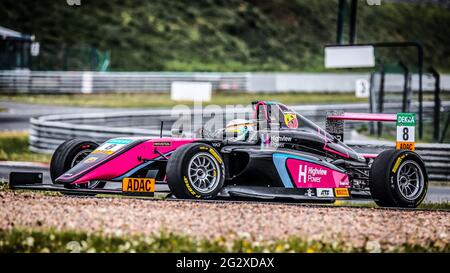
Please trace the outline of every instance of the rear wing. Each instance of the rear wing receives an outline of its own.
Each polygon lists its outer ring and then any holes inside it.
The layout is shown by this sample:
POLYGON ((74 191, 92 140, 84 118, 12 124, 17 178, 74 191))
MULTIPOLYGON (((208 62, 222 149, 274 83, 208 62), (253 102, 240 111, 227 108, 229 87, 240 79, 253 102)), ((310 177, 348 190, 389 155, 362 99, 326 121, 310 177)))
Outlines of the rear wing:
POLYGON ((415 145, 415 124, 416 118, 414 113, 401 113, 393 114, 371 113, 347 113, 336 111, 327 114, 326 123, 326 131, 341 141, 344 139, 344 121, 356 121, 379 122, 396 122, 396 149, 405 149, 414 151, 415 145))

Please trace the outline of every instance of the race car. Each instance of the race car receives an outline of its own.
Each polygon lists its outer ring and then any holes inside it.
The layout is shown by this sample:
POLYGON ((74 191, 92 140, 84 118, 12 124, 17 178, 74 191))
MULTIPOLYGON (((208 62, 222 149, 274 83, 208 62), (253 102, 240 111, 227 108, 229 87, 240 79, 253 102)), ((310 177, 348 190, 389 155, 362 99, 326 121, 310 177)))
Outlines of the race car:
POLYGON ((427 192, 428 178, 424 162, 414 150, 414 114, 407 113, 389 114, 335 113, 328 114, 326 129, 323 129, 300 114, 280 103, 267 101, 252 102, 253 114, 252 119, 239 119, 231 121, 225 128, 210 132, 202 130, 199 136, 187 138, 167 137, 123 137, 111 139, 100 145, 91 140, 73 139, 62 143, 53 154, 50 166, 51 180, 57 184, 63 184, 66 189, 80 189, 93 190, 103 188, 107 182, 121 183, 121 191, 127 193, 154 193, 156 184, 167 184, 173 197, 180 199, 250 198, 270 200, 286 199, 310 202, 333 202, 338 199, 350 199, 357 192, 369 192, 374 201, 380 206, 393 207, 417 207, 423 200, 427 192), (401 138, 397 143, 397 149, 390 149, 377 154, 365 154, 357 152, 343 143, 343 124, 345 120, 388 122, 397 122, 397 131, 401 138))

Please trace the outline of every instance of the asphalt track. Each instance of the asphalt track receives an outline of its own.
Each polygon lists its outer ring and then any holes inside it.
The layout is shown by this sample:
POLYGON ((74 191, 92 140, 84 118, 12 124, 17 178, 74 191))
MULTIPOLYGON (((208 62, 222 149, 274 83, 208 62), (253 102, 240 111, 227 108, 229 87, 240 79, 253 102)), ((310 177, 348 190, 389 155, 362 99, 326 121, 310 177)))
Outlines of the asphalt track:
MULTIPOLYGON (((9 176, 10 172, 14 171, 23 172, 41 172, 44 174, 43 179, 45 184, 51 184, 50 180, 51 181, 47 165, 43 164, 31 166, 27 163, 15 162, 0 162, 0 182, 6 182, 9 180, 9 176)), ((436 185, 433 183, 429 185, 427 195, 424 202, 440 203, 445 202, 450 202, 450 187, 448 186, 436 185)), ((357 203, 364 203, 372 200, 368 198, 359 198, 353 202, 357 203)), ((117 188, 117 183, 109 183, 106 188, 117 188)))
MULTIPOLYGON (((54 114, 60 114, 83 113, 87 111, 91 113, 102 112, 109 112, 121 110, 129 110, 131 109, 117 108, 95 108, 62 106, 52 105, 31 104, 10 102, 0 101, 0 107, 8 110, 4 112, 0 112, 0 131, 20 131, 27 130, 31 127, 29 121, 31 117, 54 114)), ((135 110, 144 110, 142 109, 132 109, 135 110)))

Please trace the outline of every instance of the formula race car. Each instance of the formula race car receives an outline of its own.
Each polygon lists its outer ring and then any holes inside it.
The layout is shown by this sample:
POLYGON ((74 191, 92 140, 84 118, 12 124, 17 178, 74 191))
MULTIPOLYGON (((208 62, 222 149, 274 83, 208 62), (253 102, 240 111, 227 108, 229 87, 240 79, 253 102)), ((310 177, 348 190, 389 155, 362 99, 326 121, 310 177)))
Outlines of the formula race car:
POLYGON ((155 192, 155 185, 166 184, 175 198, 184 199, 240 198, 289 199, 311 202, 333 202, 337 199, 350 199, 355 192, 368 192, 378 205, 390 207, 417 207, 426 196, 428 181, 426 169, 420 156, 414 152, 414 129, 415 115, 407 113, 392 114, 330 113, 327 117, 327 124, 325 130, 283 104, 273 102, 259 101, 253 103, 253 115, 251 119, 238 119, 228 123, 226 127, 213 132, 201 131, 201 137, 175 138, 124 137, 111 139, 100 145, 90 140, 72 139, 61 144, 55 151, 51 161, 50 174, 54 183, 63 184, 66 189, 96 190, 104 187, 106 182, 122 183, 121 192, 142 194, 155 192), (361 154, 343 143, 343 124, 345 120, 397 122, 397 149, 386 150, 378 154, 361 154))

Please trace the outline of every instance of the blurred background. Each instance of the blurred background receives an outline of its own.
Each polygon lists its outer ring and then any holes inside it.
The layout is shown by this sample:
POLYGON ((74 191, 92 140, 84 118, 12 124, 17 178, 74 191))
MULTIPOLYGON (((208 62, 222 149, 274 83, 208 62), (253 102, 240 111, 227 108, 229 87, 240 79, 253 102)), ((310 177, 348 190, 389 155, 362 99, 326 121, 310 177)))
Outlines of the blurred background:
MULTIPOLYGON (((302 114, 323 126, 327 111, 340 110, 351 112, 413 112, 418 114, 417 134, 418 150, 426 159, 435 180, 449 181, 450 175, 450 110, 450 1, 440 0, 417 1, 413 0, 265 0, 200 0, 196 1, 166 0, 139 1, 127 0, 44 0, 39 2, 23 0, 2 0, 0 6, 0 160, 48 162, 51 153, 58 144, 69 138, 83 136, 102 141, 110 137, 126 135, 158 135, 162 120, 164 135, 169 135, 176 118, 170 116, 170 107, 181 104, 191 107, 198 99, 205 105, 246 105, 257 99, 275 100, 291 105, 302 114), (366 45, 373 49, 374 65, 333 67, 326 65, 325 50, 330 46, 366 45)), ((346 127, 345 139, 354 146, 365 146, 370 142, 377 150, 395 141, 395 126, 354 123, 346 127)))

